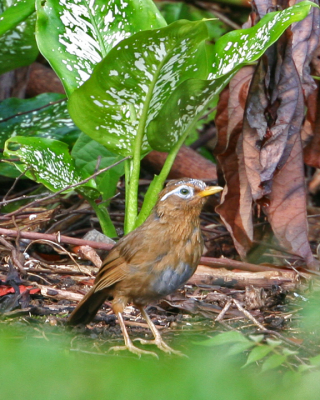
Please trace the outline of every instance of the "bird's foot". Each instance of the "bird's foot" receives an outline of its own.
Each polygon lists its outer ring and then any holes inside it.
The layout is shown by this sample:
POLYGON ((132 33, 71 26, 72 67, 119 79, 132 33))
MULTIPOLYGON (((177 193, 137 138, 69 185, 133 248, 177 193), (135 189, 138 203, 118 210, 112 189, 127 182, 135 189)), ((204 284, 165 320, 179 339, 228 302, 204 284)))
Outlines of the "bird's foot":
POLYGON ((161 350, 167 353, 172 354, 173 354, 184 357, 189 357, 187 356, 181 352, 173 349, 163 341, 164 340, 160 337, 161 338, 156 338, 152 340, 147 340, 140 338, 136 338, 132 340, 137 341, 144 345, 150 345, 148 344, 155 345, 161 350))
POLYGON ((114 346, 109 349, 108 352, 111 351, 119 351, 126 350, 139 356, 140 359, 141 355, 151 355, 159 359, 159 356, 154 352, 143 350, 133 345, 133 343, 128 344, 123 346, 114 346))

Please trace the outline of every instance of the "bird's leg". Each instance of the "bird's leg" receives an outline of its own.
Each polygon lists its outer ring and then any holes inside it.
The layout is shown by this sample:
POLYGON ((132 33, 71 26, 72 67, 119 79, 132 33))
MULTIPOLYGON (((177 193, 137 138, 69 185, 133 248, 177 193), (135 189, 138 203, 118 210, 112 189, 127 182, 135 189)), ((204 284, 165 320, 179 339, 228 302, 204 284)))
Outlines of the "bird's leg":
POLYGON ((161 350, 167 353, 172 353, 181 356, 185 356, 184 354, 179 351, 177 351, 173 349, 165 343, 160 334, 160 333, 143 307, 138 307, 143 317, 146 321, 148 325, 154 336, 154 340, 146 340, 141 338, 137 338, 133 340, 139 340, 141 344, 151 344, 155 345, 161 350))
POLYGON ((116 351, 123 350, 127 350, 141 357, 142 354, 146 354, 154 356, 158 359, 158 355, 154 352, 147 351, 140 349, 133 344, 130 338, 125 325, 121 312, 117 312, 116 314, 119 321, 122 332, 124 338, 125 344, 124 346, 115 346, 110 348, 109 351, 112 350, 116 351))

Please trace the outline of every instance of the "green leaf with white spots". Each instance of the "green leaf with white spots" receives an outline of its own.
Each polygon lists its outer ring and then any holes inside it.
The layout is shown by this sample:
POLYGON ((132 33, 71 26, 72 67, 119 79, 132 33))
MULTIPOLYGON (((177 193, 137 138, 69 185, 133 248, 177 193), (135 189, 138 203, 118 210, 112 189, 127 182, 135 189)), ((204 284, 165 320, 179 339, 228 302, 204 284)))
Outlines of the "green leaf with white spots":
POLYGON ((269 13, 255 26, 249 29, 234 31, 227 34, 220 38, 214 46, 208 47, 209 61, 211 65, 208 80, 191 80, 183 82, 175 91, 150 123, 147 132, 148 139, 152 148, 161 151, 169 151, 184 133, 192 128, 201 114, 214 97, 218 96, 220 92, 235 72, 239 70, 243 64, 250 63, 258 59, 268 47, 274 43, 291 23, 301 20, 309 13, 312 3, 306 1, 300 3, 281 12, 269 13))
POLYGON ((145 134, 147 126, 155 117, 177 87, 184 81, 191 78, 196 74, 200 78, 205 78, 207 74, 206 52, 204 42, 208 35, 205 22, 178 21, 167 27, 156 30, 140 32, 119 43, 95 69, 91 78, 71 95, 69 102, 69 112, 75 122, 86 134, 105 146, 111 151, 125 156, 132 155, 138 146, 144 155, 151 150, 145 134))
POLYGON ((36 33, 37 40, 40 51, 47 59, 63 83, 68 96, 89 78, 96 64, 103 59, 117 43, 137 32, 149 29, 162 27, 167 24, 151 0, 45 0, 36 0, 36 4, 38 19, 36 33))
POLYGON ((309 1, 303 1, 282 11, 268 13, 254 26, 248 29, 236 30, 228 33, 220 38, 213 47, 210 48, 209 57, 209 61, 211 65, 210 73, 208 79, 216 79, 233 71, 240 68, 241 66, 255 61, 263 55, 267 48, 277 41, 282 34, 292 23, 297 22, 305 18, 312 7, 317 7, 317 5, 309 1))
MULTIPOLYGON (((80 182, 83 178, 76 170, 73 158, 70 156, 67 144, 59 141, 44 138, 22 137, 17 136, 6 140, 4 152, 5 156, 19 158, 19 162, 14 163, 21 173, 26 171, 25 175, 36 182, 41 183, 53 192, 56 192, 70 185, 80 182)), ((84 185, 94 191, 95 182, 92 180, 84 185)), ((74 190, 75 189, 71 189, 66 192, 74 190)))
POLYGON ((2 34, 0 37, 0 74, 4 73, 17 68, 31 64, 36 58, 38 54, 38 50, 34 35, 35 25, 35 14, 32 14, 32 5, 30 0, 22 2, 18 0, 5 0, 0 3, 0 31, 2 34))
POLYGON ((159 151, 170 151, 184 133, 191 130, 201 114, 207 107, 209 103, 219 96, 222 89, 227 85, 233 74, 229 74, 222 78, 212 81, 196 79, 191 79, 184 82, 177 88, 159 112, 148 125, 147 134, 148 140, 152 148, 159 151))
POLYGON ((61 94, 51 93, 46 93, 30 99, 24 99, 10 98, 1 102, 0 107, 0 148, 3 148, 5 141, 9 138, 15 136, 41 137, 61 140, 71 145, 75 142, 81 132, 74 124, 68 113, 65 96, 61 94))

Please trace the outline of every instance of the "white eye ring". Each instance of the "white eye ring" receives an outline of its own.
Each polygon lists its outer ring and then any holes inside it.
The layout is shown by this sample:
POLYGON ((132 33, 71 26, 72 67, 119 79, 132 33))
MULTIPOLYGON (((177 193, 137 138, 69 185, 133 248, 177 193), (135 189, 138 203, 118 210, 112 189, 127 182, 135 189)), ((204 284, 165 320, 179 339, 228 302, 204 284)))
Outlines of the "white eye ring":
POLYGON ((193 188, 187 185, 181 185, 166 194, 159 200, 162 201, 166 200, 169 196, 174 195, 176 195, 181 198, 186 199, 193 197, 194 193, 194 192, 193 188))

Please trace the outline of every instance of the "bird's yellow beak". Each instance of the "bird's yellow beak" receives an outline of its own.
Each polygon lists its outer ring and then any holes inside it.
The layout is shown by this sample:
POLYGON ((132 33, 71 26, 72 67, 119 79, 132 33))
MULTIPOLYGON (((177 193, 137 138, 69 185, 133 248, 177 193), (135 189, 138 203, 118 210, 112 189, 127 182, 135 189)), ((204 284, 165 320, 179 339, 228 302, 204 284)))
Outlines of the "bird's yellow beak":
POLYGON ((203 190, 197 194, 200 197, 205 197, 211 195, 212 195, 219 192, 223 190, 223 188, 218 186, 211 186, 207 187, 203 190))

